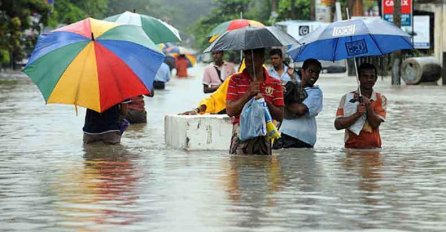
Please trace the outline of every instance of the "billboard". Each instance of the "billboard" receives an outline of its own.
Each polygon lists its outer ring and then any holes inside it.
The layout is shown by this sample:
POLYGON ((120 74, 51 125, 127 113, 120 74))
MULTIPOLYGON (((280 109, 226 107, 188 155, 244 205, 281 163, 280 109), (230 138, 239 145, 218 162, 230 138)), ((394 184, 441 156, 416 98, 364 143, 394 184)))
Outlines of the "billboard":
MULTIPOLYGON (((414 24, 413 30, 414 30, 413 44, 416 49, 429 49, 431 48, 430 37, 430 17, 427 15, 415 15, 413 24, 414 24)), ((403 26, 403 31, 404 29, 407 33, 411 32, 412 28, 404 28, 403 26)))
POLYGON ((331 0, 316 0, 315 3, 315 13, 316 21, 323 22, 327 22, 327 23, 331 22, 331 8, 333 4, 333 1, 331 0))
MULTIPOLYGON (((412 26, 412 7, 413 1, 411 0, 400 0, 401 2, 401 26, 412 26)), ((382 0, 382 15, 384 20, 391 22, 393 22, 394 2, 393 0, 382 0)))

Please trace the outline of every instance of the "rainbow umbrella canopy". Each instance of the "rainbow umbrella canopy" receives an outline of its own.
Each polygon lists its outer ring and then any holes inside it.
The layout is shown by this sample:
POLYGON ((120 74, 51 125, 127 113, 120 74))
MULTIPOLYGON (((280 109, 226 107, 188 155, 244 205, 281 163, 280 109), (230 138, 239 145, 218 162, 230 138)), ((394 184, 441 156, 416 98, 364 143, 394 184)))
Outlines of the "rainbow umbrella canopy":
POLYGON ((242 28, 250 26, 251 27, 265 27, 263 26, 265 25, 260 22, 254 20, 246 19, 235 19, 233 20, 227 21, 220 24, 215 27, 208 35, 209 40, 207 40, 211 43, 216 40, 219 36, 223 34, 224 32, 242 28))
POLYGON ((159 67, 164 60, 164 56, 153 42, 139 26, 125 25, 88 18, 83 20, 52 31, 50 33, 41 35, 24 71, 38 87, 47 103, 72 104, 76 106, 82 106, 96 111, 101 112, 126 99, 143 94, 148 94, 153 85, 153 81, 159 67))
POLYGON ((103 20, 114 22, 133 25, 141 26, 148 36, 152 39, 155 44, 158 44, 168 42, 177 42, 181 41, 181 39, 178 30, 169 24, 159 19, 146 15, 126 11, 126 12, 108 17, 103 20))

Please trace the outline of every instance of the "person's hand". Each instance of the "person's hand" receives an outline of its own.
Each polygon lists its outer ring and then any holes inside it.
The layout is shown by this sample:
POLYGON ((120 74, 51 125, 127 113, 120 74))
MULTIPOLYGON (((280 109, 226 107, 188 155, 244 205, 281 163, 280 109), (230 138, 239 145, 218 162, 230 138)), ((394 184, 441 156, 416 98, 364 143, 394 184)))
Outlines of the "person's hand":
POLYGON ((248 93, 251 97, 257 95, 259 92, 260 94, 260 83, 262 82, 258 81, 254 81, 250 83, 250 87, 248 91, 248 93))
POLYGON ((184 113, 179 113, 179 115, 197 115, 199 113, 198 109, 192 109, 194 110, 183 112, 184 113))
POLYGON ((184 113, 179 113, 179 115, 196 115, 201 113, 206 112, 206 105, 200 105, 199 107, 194 109, 190 111, 182 112, 184 113))
POLYGON ((361 116, 366 113, 366 107, 365 103, 361 103, 359 104, 358 104, 357 108, 357 112, 356 112, 359 118, 360 115, 361 116))
POLYGON ((361 98, 361 101, 359 102, 364 103, 365 106, 369 106, 371 101, 370 100, 370 99, 364 96, 359 97, 361 98))
POLYGON ((261 93, 257 93, 257 95, 255 95, 255 98, 256 100, 264 97, 263 96, 261 93))

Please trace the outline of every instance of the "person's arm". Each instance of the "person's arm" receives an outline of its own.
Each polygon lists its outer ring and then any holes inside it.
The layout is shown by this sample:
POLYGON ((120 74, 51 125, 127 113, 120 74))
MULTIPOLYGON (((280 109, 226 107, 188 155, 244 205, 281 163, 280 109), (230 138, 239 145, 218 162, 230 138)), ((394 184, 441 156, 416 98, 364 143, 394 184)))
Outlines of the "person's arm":
POLYGON ((206 93, 213 93, 218 87, 217 85, 216 87, 211 85, 212 81, 211 71, 212 72, 214 68, 214 67, 208 65, 205 69, 203 75, 202 81, 203 87, 203 92, 206 93))
POLYGON ((200 114, 205 112, 207 107, 203 104, 192 110, 181 113, 178 115, 195 115, 200 114))
POLYGON ((260 91, 260 83, 259 81, 255 81, 250 83, 250 87, 246 93, 244 94, 239 98, 235 100, 227 100, 226 105, 226 111, 229 116, 236 116, 240 114, 245 104, 253 97, 257 95, 260 91))
POLYGON ((298 117, 305 116, 310 117, 314 117, 318 115, 322 110, 323 104, 323 96, 322 92, 318 87, 314 87, 303 91, 306 91, 307 95, 307 96, 302 103, 293 103, 289 105, 287 109, 292 113, 293 113, 298 117))
POLYGON ((203 84, 203 92, 206 93, 211 93, 215 92, 218 88, 220 86, 213 86, 211 85, 203 84))
POLYGON ((366 113, 366 107, 364 103, 360 103, 357 107, 357 111, 353 114, 349 116, 340 117, 336 118, 334 124, 336 129, 338 130, 345 129, 349 127, 359 119, 362 115, 366 113))
POLYGON ((364 103, 366 108, 367 120, 369 124, 372 128, 378 128, 383 120, 374 110, 371 106, 370 101, 371 100, 367 98, 363 96, 362 95, 363 103, 364 103))
POLYGON ((303 104, 295 102, 296 103, 292 103, 286 106, 288 111, 294 114, 295 116, 300 117, 305 115, 309 110, 307 106, 303 104))
POLYGON ((277 121, 282 122, 284 113, 283 106, 276 106, 273 104, 267 101, 266 101, 269 112, 270 110, 271 117, 277 121))

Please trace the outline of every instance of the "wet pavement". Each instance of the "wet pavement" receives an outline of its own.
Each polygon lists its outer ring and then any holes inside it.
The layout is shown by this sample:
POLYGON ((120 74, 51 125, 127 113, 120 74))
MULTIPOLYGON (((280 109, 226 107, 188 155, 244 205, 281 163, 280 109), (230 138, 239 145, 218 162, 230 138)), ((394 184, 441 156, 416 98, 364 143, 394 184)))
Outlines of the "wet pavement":
POLYGON ((323 74, 318 82, 324 92, 324 109, 318 117, 318 141, 314 149, 294 149, 275 151, 273 156, 231 156, 225 151, 207 151, 187 152, 166 147, 164 143, 164 115, 192 109, 203 96, 201 81, 202 65, 190 69, 191 79, 178 79, 173 77, 166 90, 156 92, 154 98, 147 98, 148 123, 144 125, 131 125, 124 135, 121 145, 109 146, 100 145, 86 146, 82 145, 82 131, 85 109, 79 108, 78 116, 73 106, 46 104, 38 89, 28 78, 19 75, 0 78, 0 200, 0 225, 2 231, 210 231, 287 231, 366 230, 443 231, 446 226, 446 149, 443 142, 446 137, 446 90, 444 86, 391 86, 389 77, 379 78, 375 89, 388 97, 388 117, 381 127, 383 150, 350 153, 343 150, 343 131, 335 131, 333 124, 337 105, 342 95, 356 87, 355 78, 339 74, 323 74))

